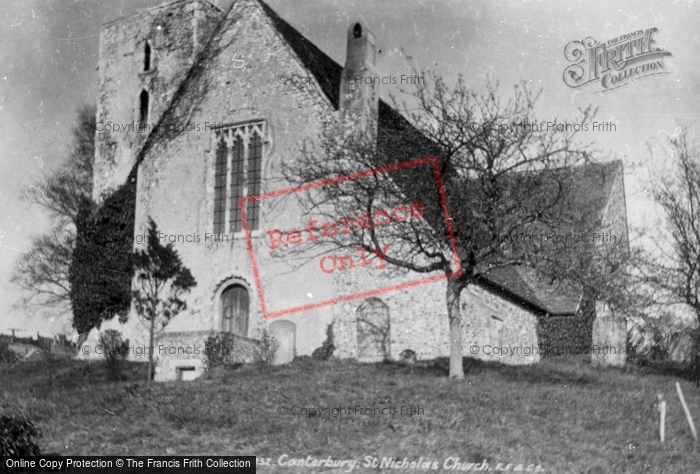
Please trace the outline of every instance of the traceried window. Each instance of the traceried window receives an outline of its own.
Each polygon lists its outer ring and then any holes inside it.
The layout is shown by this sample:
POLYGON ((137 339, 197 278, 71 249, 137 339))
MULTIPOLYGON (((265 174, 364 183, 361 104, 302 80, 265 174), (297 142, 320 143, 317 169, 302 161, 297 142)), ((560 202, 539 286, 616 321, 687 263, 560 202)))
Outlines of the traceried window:
MULTIPOLYGON (((218 234, 236 232, 240 232, 243 228, 241 215, 238 203, 241 198, 260 194, 261 189, 264 122, 259 121, 216 130, 215 179, 214 222, 214 233, 218 234)), ((247 222, 250 230, 260 229, 260 205, 258 201, 254 201, 247 204, 246 209, 247 222)))

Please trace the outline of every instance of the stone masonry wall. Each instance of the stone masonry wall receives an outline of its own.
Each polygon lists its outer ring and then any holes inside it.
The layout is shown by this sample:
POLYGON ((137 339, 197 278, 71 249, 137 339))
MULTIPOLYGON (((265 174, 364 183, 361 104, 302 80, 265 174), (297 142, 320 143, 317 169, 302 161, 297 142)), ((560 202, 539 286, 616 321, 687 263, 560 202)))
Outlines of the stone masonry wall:
MULTIPOLYGON (((372 298, 378 298, 389 307, 390 324, 389 331, 389 359, 396 360, 405 349, 414 350, 418 359, 429 359, 446 355, 443 345, 447 342, 448 332, 445 296, 446 286, 444 280, 434 283, 377 294, 372 298)), ((385 269, 367 267, 355 269, 349 272, 334 274, 339 295, 354 294, 412 281, 425 277, 425 275, 410 273, 402 275, 393 275, 385 269)), ((358 335, 357 310, 366 299, 356 300, 333 305, 334 322, 335 356, 341 358, 358 358, 358 335)))
POLYGON ((189 367, 194 367, 197 376, 201 375, 204 370, 204 357, 205 343, 211 332, 209 331, 200 331, 194 332, 190 331, 181 333, 173 332, 161 335, 156 342, 154 352, 156 359, 156 370, 155 381, 162 381, 177 380, 178 374, 178 368, 189 367))
MULTIPOLYGON (((461 300, 464 356, 497 361, 507 364, 526 364, 539 362, 536 325, 536 316, 516 305, 478 286, 473 286, 462 291, 461 300), (502 321, 500 329, 495 327, 493 315, 502 321), (502 351, 500 347, 507 347, 508 351, 502 351)), ((432 283, 376 295, 389 307, 390 321, 390 359, 398 360, 402 351, 409 349, 415 352, 418 360, 449 356, 449 327, 446 306, 446 281, 432 283)), ((336 347, 335 356, 341 358, 358 358, 358 328, 356 311, 365 300, 361 299, 334 306, 334 331, 336 347)), ((375 289, 385 285, 416 280, 426 275, 406 274, 403 279, 383 277, 376 277, 370 280, 367 276, 361 277, 359 271, 354 275, 348 272, 335 279, 339 287, 352 287, 358 291, 368 291, 373 283, 375 289)))
POLYGON ((506 364, 520 365, 539 362, 540 357, 537 334, 537 319, 536 315, 509 301, 477 285, 473 285, 463 291, 461 296, 462 318, 464 322, 464 355, 483 360, 497 361, 506 364))

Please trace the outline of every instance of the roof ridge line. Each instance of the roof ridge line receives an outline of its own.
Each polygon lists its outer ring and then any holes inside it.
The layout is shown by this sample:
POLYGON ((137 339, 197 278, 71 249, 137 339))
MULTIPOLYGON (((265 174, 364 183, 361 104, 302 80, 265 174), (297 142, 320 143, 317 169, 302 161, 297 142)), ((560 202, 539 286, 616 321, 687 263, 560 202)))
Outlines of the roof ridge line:
POLYGON ((299 66, 303 70, 312 75, 316 78, 315 87, 320 94, 326 104, 334 111, 339 110, 334 104, 333 99, 324 91, 320 84, 322 78, 316 77, 317 75, 305 65, 297 52, 291 45, 288 39, 280 32, 275 23, 275 18, 271 17, 270 13, 274 14, 276 18, 288 26, 310 44, 315 47, 331 61, 335 63, 338 67, 342 67, 323 51, 288 22, 282 18, 268 5, 262 0, 252 0, 261 11, 263 15, 269 22, 272 29, 277 36, 299 66))

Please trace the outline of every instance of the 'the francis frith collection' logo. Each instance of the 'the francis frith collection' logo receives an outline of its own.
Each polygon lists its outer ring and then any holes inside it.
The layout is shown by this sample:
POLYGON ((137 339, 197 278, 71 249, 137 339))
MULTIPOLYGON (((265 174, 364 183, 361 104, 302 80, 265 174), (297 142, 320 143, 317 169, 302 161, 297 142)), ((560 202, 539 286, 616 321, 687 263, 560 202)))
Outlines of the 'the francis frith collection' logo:
POLYGON ((596 85, 596 92, 604 92, 622 87, 637 79, 662 74, 670 74, 668 66, 664 61, 664 57, 672 57, 671 53, 656 46, 653 36, 658 31, 657 27, 641 30, 603 42, 599 42, 590 37, 580 41, 573 41, 566 45, 564 52, 566 59, 573 63, 565 69, 563 77, 565 84, 572 88, 578 88, 590 85, 596 85))

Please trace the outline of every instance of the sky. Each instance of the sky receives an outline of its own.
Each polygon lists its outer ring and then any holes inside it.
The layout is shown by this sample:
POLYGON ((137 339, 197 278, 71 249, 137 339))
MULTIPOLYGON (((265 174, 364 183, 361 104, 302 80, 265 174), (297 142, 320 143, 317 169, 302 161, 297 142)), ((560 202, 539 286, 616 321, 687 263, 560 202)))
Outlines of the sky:
MULTIPOLYGON (((658 214, 648 198, 652 180, 668 171, 672 148, 666 145, 670 136, 684 130, 700 141, 697 122, 700 114, 700 2, 696 0, 652 1, 606 1, 379 0, 267 0, 270 7, 339 63, 344 64, 347 27, 360 15, 374 31, 379 52, 376 68, 378 76, 411 74, 411 60, 420 69, 431 69, 452 83, 461 73, 469 87, 483 93, 487 81, 500 83, 499 93, 507 100, 514 85, 524 82, 543 91, 535 107, 539 119, 565 121, 579 109, 590 105, 598 109, 597 122, 615 123, 615 131, 592 131, 582 134, 582 140, 593 142, 603 158, 623 160, 628 218, 631 229, 658 226, 658 214), (565 45, 590 37, 601 42, 654 27, 656 45, 673 55, 664 59, 669 74, 639 79, 622 88, 598 93, 594 85, 573 89, 563 82, 564 69, 571 64, 564 56, 565 45)), ((0 333, 9 333, 8 327, 23 329, 17 336, 70 332, 70 318, 51 307, 40 311, 20 305, 21 292, 8 281, 20 254, 29 250, 32 237, 47 231, 51 225, 41 209, 22 198, 26 193, 41 192, 32 186, 44 175, 55 169, 66 156, 79 105, 95 103, 97 92, 97 68, 101 24, 163 2, 143 0, 4 0, 0 15, 0 155, 4 171, 0 176, 0 333)), ((396 86, 381 86, 381 96, 401 95, 396 86)), ((242 51, 238 59, 255 61, 242 51)), ((226 8, 232 1, 220 0, 219 4, 226 8)))

